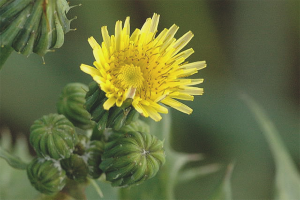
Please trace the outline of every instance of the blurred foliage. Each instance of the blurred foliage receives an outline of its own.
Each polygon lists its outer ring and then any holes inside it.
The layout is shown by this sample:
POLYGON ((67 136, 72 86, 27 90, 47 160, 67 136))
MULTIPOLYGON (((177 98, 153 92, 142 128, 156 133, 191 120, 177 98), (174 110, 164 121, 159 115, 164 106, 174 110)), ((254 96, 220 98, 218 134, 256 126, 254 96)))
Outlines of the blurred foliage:
MULTIPOLYGON (((82 73, 79 68, 81 63, 92 64, 94 59, 87 38, 93 36, 101 42, 100 27, 108 24, 109 33, 113 33, 115 20, 125 20, 125 16, 131 16, 131 27, 140 27, 145 20, 155 12, 161 15, 159 31, 176 23, 180 28, 175 36, 178 38, 190 29, 196 35, 186 48, 192 47, 195 51, 188 61, 206 60, 209 66, 194 77, 205 79, 203 86, 206 93, 188 104, 195 110, 190 116, 174 111, 172 117, 172 146, 177 150, 192 153, 204 153, 207 159, 198 162, 197 166, 206 162, 215 161, 228 164, 235 159, 235 164, 231 181, 233 199, 271 199, 273 195, 273 184, 275 173, 275 165, 267 143, 258 125, 245 105, 239 98, 239 94, 246 92, 260 103, 276 126, 299 171, 300 165, 299 136, 299 65, 299 1, 294 0, 278 1, 256 1, 160 0, 115 0, 87 1, 71 0, 70 5, 82 4, 82 6, 69 12, 69 16, 79 16, 71 25, 78 30, 67 34, 63 47, 45 56, 45 65, 40 57, 32 54, 28 59, 15 53, 10 56, 0 73, 0 125, 9 127, 14 134, 24 133, 28 135, 30 126, 34 120, 46 114, 56 112, 55 104, 62 88, 69 82, 81 82, 86 84, 90 82, 90 77, 82 73)), ((224 177, 224 172, 189 181, 176 187, 176 198, 181 199, 207 199, 224 177)), ((111 189, 105 185, 100 187, 104 192, 111 189)), ((87 188, 88 192, 93 193, 93 189, 87 188)))

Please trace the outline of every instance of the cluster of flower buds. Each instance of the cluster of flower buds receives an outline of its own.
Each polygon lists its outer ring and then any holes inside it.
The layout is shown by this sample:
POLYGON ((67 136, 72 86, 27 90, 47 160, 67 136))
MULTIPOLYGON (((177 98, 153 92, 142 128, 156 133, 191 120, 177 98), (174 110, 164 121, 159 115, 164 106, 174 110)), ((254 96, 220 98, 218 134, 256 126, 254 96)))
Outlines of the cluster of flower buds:
POLYGON ((64 42, 64 34, 70 31, 70 23, 72 20, 67 19, 66 14, 70 8, 66 0, 0 0, 0 34, 1 38, 0 43, 0 47, 9 46, 13 48, 16 51, 27 56, 33 53, 43 56, 53 48, 60 48, 64 42))
POLYGON ((35 121, 31 127, 30 142, 36 152, 38 157, 33 160, 27 167, 27 173, 31 183, 38 190, 43 193, 50 195, 54 194, 62 190, 67 183, 69 179, 82 183, 87 183, 89 178, 93 179, 97 179, 104 173, 107 181, 111 182, 112 186, 125 187, 139 184, 148 179, 153 178, 165 161, 165 156, 163 148, 163 142, 158 139, 149 133, 149 126, 144 122, 138 119, 138 114, 131 106, 115 107, 108 111, 103 109, 103 105, 106 97, 100 89, 98 85, 93 82, 88 88, 85 84, 76 83, 72 83, 65 86, 57 104, 58 114, 49 114, 35 121), (92 131, 92 135, 87 133, 92 131))
POLYGON ((96 167, 95 162, 100 164, 102 155, 104 148, 104 144, 100 141, 89 141, 86 136, 76 133, 75 127, 73 125, 64 115, 58 114, 49 114, 35 121, 30 130, 30 142, 36 152, 38 157, 33 160, 27 167, 27 173, 30 181, 35 188, 41 192, 50 195, 57 193, 65 186, 68 178, 80 182, 86 182, 89 174, 91 178, 98 178, 102 173, 101 169, 96 167), (96 145, 95 142, 99 142, 96 145))

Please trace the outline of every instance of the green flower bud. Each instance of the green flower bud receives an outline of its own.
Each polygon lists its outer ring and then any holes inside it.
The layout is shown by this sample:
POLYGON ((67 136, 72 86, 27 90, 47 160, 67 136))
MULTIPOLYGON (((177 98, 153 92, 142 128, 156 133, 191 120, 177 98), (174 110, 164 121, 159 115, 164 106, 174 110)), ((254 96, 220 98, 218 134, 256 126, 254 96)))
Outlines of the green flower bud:
POLYGON ((63 115, 53 114, 48 115, 44 116, 40 119, 36 120, 33 124, 30 129, 30 143, 33 147, 38 155, 44 157, 49 157, 57 160, 70 157, 72 153, 77 142, 77 135, 74 128, 73 124, 63 115))
POLYGON ((143 121, 138 119, 138 120, 135 121, 130 123, 129 125, 124 126, 119 130, 123 132, 138 131, 144 133, 148 133, 149 135, 150 131, 150 128, 148 124, 143 121))
POLYGON ((64 42, 64 34, 70 31, 70 23, 72 20, 67 20, 66 14, 70 8, 66 0, 13 0, 9 1, 1 1, 0 6, 0 38, 1 36, 0 45, 1 47, 10 46, 18 52, 27 56, 33 52, 41 56, 43 56, 53 48, 60 48, 64 42))
POLYGON ((86 147, 89 141, 89 137, 87 135, 83 134, 77 134, 78 136, 78 143, 77 143, 73 152, 73 154, 82 155, 85 153, 86 149, 86 147))
POLYGON ((67 177, 73 180, 75 180, 79 182, 85 182, 88 174, 88 168, 86 163, 82 157, 76 154, 72 154, 69 158, 61 160, 60 162, 61 166, 66 172, 67 177))
POLYGON ((33 186, 40 192, 48 195, 52 195, 62 190, 66 183, 66 176, 65 171, 62 170, 58 161, 51 160, 47 160, 43 158, 36 158, 31 161, 31 162, 27 167, 27 174, 30 181, 33 186))
POLYGON ((142 182, 155 176, 159 169, 165 162, 165 156, 163 148, 163 142, 158 139, 154 136, 148 133, 144 133, 136 131, 126 132, 118 132, 113 134, 110 138, 109 142, 105 145, 105 149, 102 158, 102 162, 99 167, 104 171, 106 175, 106 179, 112 183, 112 186, 118 186, 125 187, 142 183, 142 182))
POLYGON ((103 130, 106 128, 113 128, 114 130, 118 130, 126 124, 130 124, 130 123, 138 118, 139 114, 131 105, 133 99, 127 99, 121 107, 114 106, 108 111, 104 109, 103 105, 107 99, 104 93, 96 82, 92 82, 89 86, 89 90, 86 95, 86 101, 85 105, 87 110, 92 116, 92 120, 96 122, 99 130, 103 130))
POLYGON ((99 166, 101 162, 101 158, 104 151, 104 143, 100 141, 91 141, 88 148, 87 147, 86 153, 87 161, 89 172, 88 172, 90 176, 94 179, 96 179, 100 177, 100 176, 103 172, 100 168, 99 166))
POLYGON ((58 101, 57 106, 58 113, 61 114, 65 115, 74 125, 75 126, 85 130, 93 127, 94 122, 91 121, 91 116, 84 107, 86 91, 89 89, 86 85, 79 83, 70 83, 65 86, 58 101))

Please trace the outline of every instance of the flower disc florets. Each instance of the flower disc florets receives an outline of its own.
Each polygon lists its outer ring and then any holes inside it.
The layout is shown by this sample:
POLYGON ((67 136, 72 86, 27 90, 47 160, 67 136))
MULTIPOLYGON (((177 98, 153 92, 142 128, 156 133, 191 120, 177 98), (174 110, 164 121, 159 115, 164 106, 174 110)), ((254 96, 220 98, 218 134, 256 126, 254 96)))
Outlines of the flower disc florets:
POLYGON ((205 61, 200 61, 188 64, 183 61, 194 52, 193 49, 188 49, 180 53, 177 53, 193 38, 193 33, 190 31, 177 40, 173 37, 178 30, 178 26, 174 25, 169 29, 165 29, 156 37, 159 15, 154 14, 152 18, 148 18, 141 29, 136 29, 130 36, 130 30, 129 17, 127 17, 123 29, 121 21, 117 21, 115 28, 115 35, 109 36, 106 25, 101 28, 103 40, 104 40, 100 46, 92 36, 88 40, 93 50, 94 56, 96 60, 94 63, 95 68, 84 64, 81 65, 81 70, 91 75, 101 88, 106 94, 107 100, 103 105, 104 109, 108 110, 116 104, 119 108, 127 98, 133 98, 132 105, 137 111, 146 117, 150 117, 156 121, 161 119, 160 113, 168 113, 168 109, 160 103, 174 108, 189 115, 193 110, 175 99, 186 100, 193 100, 193 95, 199 95, 203 94, 203 89, 192 86, 203 82, 203 79, 189 79, 183 78, 196 73, 206 66, 205 61))

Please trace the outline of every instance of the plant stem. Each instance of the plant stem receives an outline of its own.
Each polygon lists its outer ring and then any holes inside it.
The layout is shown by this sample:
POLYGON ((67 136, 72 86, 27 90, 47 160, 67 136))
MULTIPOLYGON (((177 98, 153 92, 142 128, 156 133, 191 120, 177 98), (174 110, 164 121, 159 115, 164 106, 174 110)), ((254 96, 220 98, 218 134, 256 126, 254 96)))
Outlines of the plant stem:
POLYGON ((7 59, 10 55, 14 49, 12 47, 5 45, 4 45, 0 47, 0 69, 1 71, 2 67, 6 61, 7 59))

